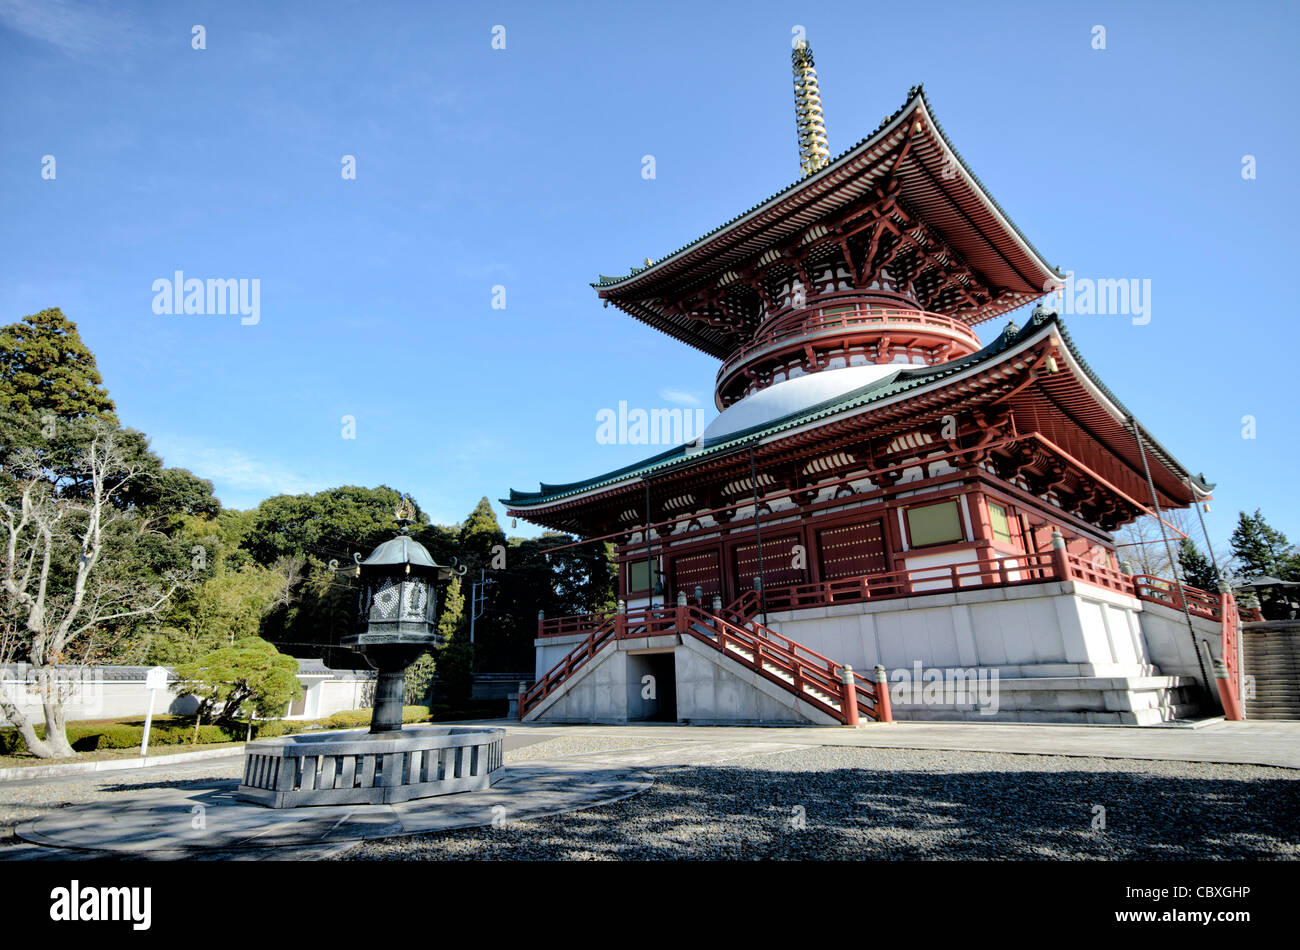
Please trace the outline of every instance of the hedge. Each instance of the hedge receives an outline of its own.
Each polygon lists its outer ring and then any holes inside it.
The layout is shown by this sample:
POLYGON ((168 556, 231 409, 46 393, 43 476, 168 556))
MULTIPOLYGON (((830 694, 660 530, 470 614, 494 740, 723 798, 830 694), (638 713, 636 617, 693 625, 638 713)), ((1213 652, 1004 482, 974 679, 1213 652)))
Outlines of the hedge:
MULTIPOLYGON (((71 723, 66 729, 68 739, 74 750, 80 752, 113 749, 139 748, 143 737, 143 726, 130 723, 71 723)), ((322 720, 308 721, 268 720, 254 723, 253 732, 254 739, 279 737, 316 729, 353 729, 370 725, 372 709, 344 710, 322 720)), ((198 744, 244 741, 247 735, 247 722, 202 724, 198 731, 198 744)), ((153 725, 150 734, 150 746, 187 744, 193 741, 195 729, 192 723, 153 725)), ((26 746, 17 728, 0 728, 0 755, 18 755, 26 752, 26 746)), ((426 722, 430 718, 431 708, 423 706, 404 706, 403 723, 426 722)), ((44 724, 35 726, 38 736, 44 737, 44 724)))

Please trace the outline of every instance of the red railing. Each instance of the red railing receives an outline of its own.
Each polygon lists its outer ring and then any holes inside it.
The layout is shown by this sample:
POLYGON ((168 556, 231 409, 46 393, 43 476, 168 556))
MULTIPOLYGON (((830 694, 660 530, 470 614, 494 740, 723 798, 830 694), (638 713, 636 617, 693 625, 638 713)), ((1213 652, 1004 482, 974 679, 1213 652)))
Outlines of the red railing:
POLYGON ((1238 633, 1240 619, 1235 599, 1230 591, 1220 591, 1221 635, 1221 655, 1224 675, 1215 674, 1226 719, 1237 721, 1245 718, 1240 692, 1239 671, 1239 644, 1238 633))
POLYGON ((615 614, 611 611, 590 614, 576 615, 553 618, 539 618, 537 634, 537 638, 553 637, 580 634, 589 634, 601 628, 613 618, 615 614))
POLYGON ((751 620, 747 627, 736 625, 717 615, 687 606, 676 608, 679 630, 749 666, 752 670, 842 723, 849 722, 848 706, 852 706, 867 718, 876 719, 879 715, 875 684, 853 671, 853 682, 847 687, 842 681, 844 667, 795 641, 751 620), (846 701, 849 691, 852 695, 851 703, 846 701), (735 649, 750 654, 747 658, 735 649))
MULTIPOLYGON (((521 720, 579 670, 585 667, 603 647, 618 640, 669 635, 691 635, 736 661, 746 663, 756 672, 843 723, 856 724, 860 713, 873 720, 882 716, 875 683, 853 670, 849 685, 842 682, 845 667, 752 620, 757 610, 757 593, 751 591, 718 615, 690 605, 656 608, 642 608, 612 615, 532 686, 519 694, 518 715, 521 720)), ((563 629, 579 629, 587 617, 574 617, 574 624, 558 625, 563 629)))
POLYGON ((761 610, 761 599, 758 591, 751 589, 742 594, 732 605, 723 609, 722 616, 731 623, 742 626, 753 620, 761 610))
POLYGON ((1069 568, 1071 580, 1082 582, 1130 596, 1134 596, 1134 585, 1132 577, 1103 564, 1099 564, 1076 555, 1067 553, 1066 558, 1069 568))
POLYGON ((859 306, 846 310, 828 306, 824 309, 839 312, 793 313, 781 319, 769 329, 728 357, 719 370, 716 380, 721 381, 749 356, 760 349, 789 340, 793 340, 823 331, 868 329, 874 326, 886 327, 893 325, 924 326, 940 331, 945 335, 961 338, 974 352, 982 347, 977 336, 969 326, 957 320, 937 314, 912 309, 859 306))
MULTIPOLYGON (((1048 581, 1077 581, 1179 610, 1182 606, 1176 583, 1146 573, 1130 576, 1057 548, 1050 551, 865 575, 771 589, 764 596, 752 589, 716 614, 694 605, 634 609, 625 613, 580 615, 539 621, 539 637, 587 632, 587 637, 530 689, 520 694, 520 719, 613 640, 689 633, 725 651, 729 642, 751 653, 751 664, 757 672, 764 662, 790 677, 794 685, 769 670, 762 675, 778 681, 829 714, 849 721, 849 707, 857 703, 873 719, 880 713, 875 684, 854 670, 851 691, 839 681, 843 667, 755 621, 761 609, 780 611, 959 590, 1026 585, 1048 581), (839 701, 838 708, 806 692, 808 685, 839 701), (702 636, 696 624, 711 632, 702 636)), ((1223 655, 1235 701, 1239 709, 1237 627, 1240 617, 1232 594, 1215 595, 1182 585, 1189 614, 1222 623, 1223 655)))
POLYGON ((1040 583, 1058 578, 1055 556, 1051 552, 990 559, 872 574, 770 589, 765 598, 768 611, 789 610, 868 600, 895 598, 960 589, 1040 583))
POLYGON ((587 664, 616 635, 616 622, 611 619, 591 633, 529 689, 520 691, 518 706, 518 716, 520 720, 578 670, 587 664))
MULTIPOLYGON (((1172 581, 1147 574, 1137 574, 1132 577, 1133 588, 1137 598, 1182 611, 1183 602, 1178 593, 1178 585, 1172 581)), ((1185 595, 1187 610, 1191 615, 1215 621, 1222 620, 1220 597, 1184 584, 1181 588, 1185 595)))

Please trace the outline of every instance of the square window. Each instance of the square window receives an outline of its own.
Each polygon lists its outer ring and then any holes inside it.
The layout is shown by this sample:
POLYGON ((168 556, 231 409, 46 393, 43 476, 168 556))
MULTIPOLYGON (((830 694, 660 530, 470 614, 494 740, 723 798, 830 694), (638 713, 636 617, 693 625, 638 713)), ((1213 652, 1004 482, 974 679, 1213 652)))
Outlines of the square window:
POLYGON ((638 560, 629 563, 629 571, 628 592, 645 591, 653 587, 657 587, 659 582, 658 558, 648 562, 644 560, 638 560), (651 578, 650 583, 647 583, 647 577, 651 578))
POLYGON ((1012 537, 1007 508, 992 502, 987 503, 993 536, 997 540, 1007 543, 1012 543, 1012 537))
POLYGON ((907 509, 906 513, 911 545, 915 547, 955 542, 965 540, 957 501, 951 500, 940 503, 907 509))

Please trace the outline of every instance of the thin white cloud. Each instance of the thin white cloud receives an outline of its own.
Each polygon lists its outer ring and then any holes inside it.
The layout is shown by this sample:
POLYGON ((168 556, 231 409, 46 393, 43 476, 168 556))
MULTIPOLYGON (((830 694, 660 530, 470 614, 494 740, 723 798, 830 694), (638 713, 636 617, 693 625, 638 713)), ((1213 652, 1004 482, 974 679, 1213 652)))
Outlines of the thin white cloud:
POLYGON ((280 494, 315 493, 331 486, 317 478, 306 477, 278 463, 257 458, 237 449, 195 444, 184 439, 154 438, 152 448, 161 456, 168 467, 186 468, 198 476, 213 481, 215 495, 228 507, 245 508, 253 506, 265 498, 280 494))
POLYGON ((660 389, 659 394, 661 398, 667 401, 678 405, 691 406, 697 406, 701 404, 701 400, 697 396, 692 393, 680 390, 668 389, 660 389))
POLYGON ((0 0, 0 25, 29 37, 46 42, 71 55, 86 54, 102 48, 124 49, 134 44, 133 25, 108 4, 79 2, 71 0, 0 0))

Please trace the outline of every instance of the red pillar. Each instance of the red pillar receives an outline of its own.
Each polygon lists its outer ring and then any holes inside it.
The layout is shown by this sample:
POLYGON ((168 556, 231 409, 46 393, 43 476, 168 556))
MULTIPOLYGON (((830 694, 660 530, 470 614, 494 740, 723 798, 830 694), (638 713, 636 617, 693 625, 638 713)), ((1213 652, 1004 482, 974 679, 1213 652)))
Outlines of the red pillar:
POLYGON ((886 672, 882 665, 876 664, 875 671, 877 722, 893 722, 891 702, 888 687, 886 672))
POLYGON ((859 724, 859 714, 857 701, 856 688, 852 667, 846 664, 842 668, 840 672, 842 687, 841 711, 844 718, 844 725, 855 726, 859 724))
POLYGON ((1232 721, 1243 721, 1244 717, 1239 699, 1236 695, 1229 680, 1228 670, 1221 659, 1215 659, 1214 668, 1217 687, 1226 719, 1232 721))

